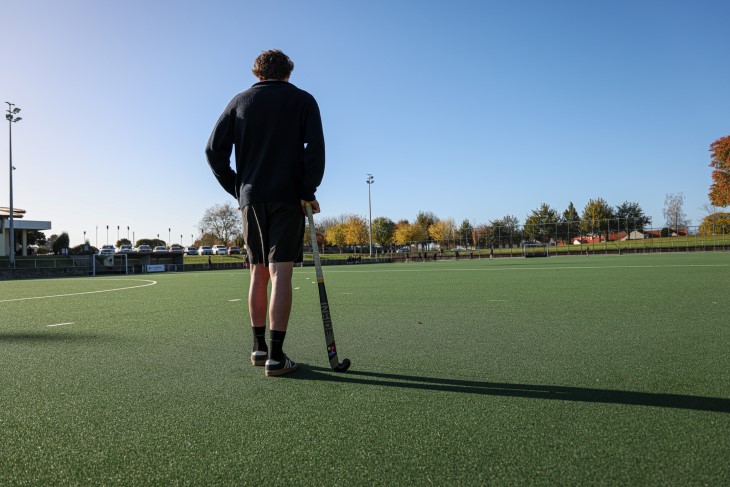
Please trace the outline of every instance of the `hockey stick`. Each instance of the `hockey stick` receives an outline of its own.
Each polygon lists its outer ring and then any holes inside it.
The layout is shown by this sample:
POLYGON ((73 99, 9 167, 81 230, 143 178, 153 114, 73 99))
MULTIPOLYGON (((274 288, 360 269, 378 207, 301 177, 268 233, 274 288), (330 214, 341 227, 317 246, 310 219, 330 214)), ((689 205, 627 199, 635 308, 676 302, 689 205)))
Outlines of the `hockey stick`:
POLYGON ((332 369, 339 372, 343 372, 347 370, 351 363, 349 359, 344 359, 341 364, 338 359, 328 302, 324 282, 319 252, 317 243, 311 204, 305 204, 309 224, 311 241, 320 301, 320 305, 323 322, 327 353, 329 362, 332 369))

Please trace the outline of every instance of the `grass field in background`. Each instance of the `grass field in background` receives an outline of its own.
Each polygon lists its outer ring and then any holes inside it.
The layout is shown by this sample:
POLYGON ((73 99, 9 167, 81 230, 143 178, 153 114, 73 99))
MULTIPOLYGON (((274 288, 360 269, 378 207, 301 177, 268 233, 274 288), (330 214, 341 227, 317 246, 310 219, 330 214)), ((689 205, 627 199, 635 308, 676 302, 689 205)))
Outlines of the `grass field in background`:
POLYGON ((270 379, 248 362, 251 341, 246 308, 247 271, 235 270, 63 279, 0 281, 0 485, 181 485, 427 485, 540 484, 727 485, 730 480, 730 300, 730 253, 683 253, 679 254, 450 261, 326 267, 324 271, 340 359, 351 358, 352 370, 340 375, 328 369, 313 267, 294 269, 294 309, 284 349, 302 368, 292 375, 270 379))

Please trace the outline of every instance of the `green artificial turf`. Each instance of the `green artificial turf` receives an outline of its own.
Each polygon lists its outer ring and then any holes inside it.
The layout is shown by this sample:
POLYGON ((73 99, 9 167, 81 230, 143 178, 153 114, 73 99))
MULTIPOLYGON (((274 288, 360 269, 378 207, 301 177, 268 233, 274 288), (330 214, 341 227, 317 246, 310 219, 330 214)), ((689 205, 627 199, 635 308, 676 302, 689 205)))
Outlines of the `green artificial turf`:
POLYGON ((351 371, 339 375, 328 369, 313 267, 294 270, 294 309, 284 350, 302 365, 296 374, 266 379, 262 368, 249 365, 250 337, 246 307, 248 274, 241 270, 0 282, 0 485, 419 485, 548 484, 721 485, 730 482, 730 303, 730 253, 689 253, 656 255, 568 257, 335 266, 323 269, 340 357, 352 359, 351 371))

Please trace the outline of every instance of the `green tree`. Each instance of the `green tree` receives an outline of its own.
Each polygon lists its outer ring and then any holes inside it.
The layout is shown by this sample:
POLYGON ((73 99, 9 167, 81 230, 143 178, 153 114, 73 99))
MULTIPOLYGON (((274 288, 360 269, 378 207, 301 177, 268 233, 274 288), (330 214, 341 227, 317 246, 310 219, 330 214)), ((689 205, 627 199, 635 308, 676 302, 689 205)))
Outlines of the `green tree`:
POLYGON ((47 245, 47 239, 44 232, 36 230, 27 230, 27 241, 29 245, 36 245, 40 247, 47 245))
POLYGON ((510 246, 522 240, 524 235, 519 226, 520 223, 518 217, 511 215, 507 215, 503 218, 490 221, 494 236, 498 245, 504 245, 509 244, 510 246))
POLYGON ((580 216, 575 208, 575 207, 571 200, 568 207, 562 214, 558 226, 558 240, 569 244, 580 235, 580 216))
MULTIPOLYGON (((154 249, 154 247, 159 246, 166 246, 166 242, 157 238, 153 239, 146 238, 142 238, 137 240, 135 247, 139 247, 141 245, 147 245, 154 249)), ((209 245, 204 243, 200 245, 209 245)))
POLYGON ((69 244, 70 240, 67 232, 63 232, 54 239, 53 238, 52 247, 53 252, 55 255, 59 255, 62 253, 62 249, 69 248, 69 244))
POLYGON ((372 221, 373 241, 384 248, 392 245, 394 241, 396 223, 386 217, 377 217, 372 221))
POLYGON ((557 229, 556 224, 560 221, 560 217, 557 211, 544 202, 540 207, 532 212, 525 221, 525 233, 529 239, 547 243, 552 239, 556 237, 557 229))
POLYGON ((632 202, 627 201, 616 207, 614 214, 617 220, 617 224, 619 228, 627 233, 627 234, 635 230, 639 231, 643 231, 645 227, 649 225, 650 221, 650 218, 644 214, 643 210, 637 202, 632 202))
POLYGON ((599 197, 595 200, 591 199, 586 205, 583 212, 581 223, 581 229, 584 234, 596 235, 600 236, 605 234, 609 231, 610 220, 614 218, 614 213, 613 209, 606 201, 599 197))
POLYGON ((472 224, 470 223, 468 219, 464 219, 461 224, 457 231, 457 234, 459 238, 461 245, 465 246, 469 246, 471 239, 473 228, 472 224))
POLYGON ((118 240, 115 245, 118 249, 120 247, 123 245, 132 245, 131 241, 129 239, 125 238, 122 238, 118 240))
POLYGON ((100 251, 96 247, 89 245, 87 240, 84 244, 80 244, 75 246, 68 251, 74 255, 91 255, 96 254, 100 251), (86 249, 83 247, 87 246, 86 249))

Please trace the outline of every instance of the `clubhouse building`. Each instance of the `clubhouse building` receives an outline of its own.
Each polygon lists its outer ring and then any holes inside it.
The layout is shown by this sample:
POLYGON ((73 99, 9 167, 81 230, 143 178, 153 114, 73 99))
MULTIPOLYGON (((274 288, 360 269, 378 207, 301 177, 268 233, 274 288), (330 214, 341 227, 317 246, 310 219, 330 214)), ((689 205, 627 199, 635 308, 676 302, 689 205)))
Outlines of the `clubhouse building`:
MULTIPOLYGON (((28 245, 27 232, 33 230, 42 231, 51 229, 51 221, 40 221, 24 220, 25 210, 17 208, 13 208, 13 225, 15 232, 16 255, 24 256, 28 255, 28 245)), ((9 257, 10 245, 10 211, 8 207, 0 207, 0 256, 9 257)))

